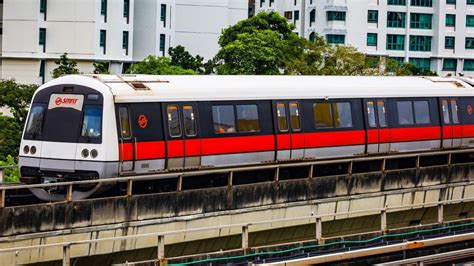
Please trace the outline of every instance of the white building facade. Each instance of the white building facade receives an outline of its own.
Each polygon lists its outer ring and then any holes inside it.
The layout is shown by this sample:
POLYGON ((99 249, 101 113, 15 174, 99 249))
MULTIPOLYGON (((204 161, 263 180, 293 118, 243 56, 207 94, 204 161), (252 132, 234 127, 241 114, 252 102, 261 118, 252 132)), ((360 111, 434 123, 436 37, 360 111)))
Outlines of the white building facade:
POLYGON ((122 73, 133 62, 139 61, 151 54, 161 56, 166 55, 170 46, 182 45, 193 54, 209 58, 213 57, 218 50, 217 41, 222 29, 248 17, 248 0, 0 0, 0 78, 5 79, 13 78, 22 83, 41 84, 51 79, 51 71, 58 66, 54 63, 64 52, 68 53, 69 57, 78 61, 78 67, 82 73, 93 73, 93 63, 98 61, 109 62, 109 72, 115 74, 122 73))
POLYGON ((441 75, 474 75, 474 0, 256 0, 256 12, 277 11, 294 23, 298 34, 311 40, 317 34, 324 37, 331 43, 338 44, 342 43, 352 45, 360 51, 369 55, 389 57, 399 61, 410 62, 422 69, 430 69, 441 75))

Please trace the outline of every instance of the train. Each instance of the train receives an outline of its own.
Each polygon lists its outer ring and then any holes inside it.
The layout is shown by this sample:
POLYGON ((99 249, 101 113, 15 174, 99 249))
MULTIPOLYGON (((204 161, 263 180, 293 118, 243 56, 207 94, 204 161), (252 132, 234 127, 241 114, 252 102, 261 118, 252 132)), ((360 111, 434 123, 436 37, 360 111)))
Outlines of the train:
MULTIPOLYGON (((69 75, 45 83, 34 94, 22 137, 19 158, 20 177, 23 183, 31 184, 118 177, 126 175, 138 175, 180 169, 193 169, 265 164, 303 160, 317 160, 449 149, 458 149, 474 147, 474 99, 473 80, 468 78, 436 77, 248 76, 162 76, 140 75, 69 75)), ((38 198, 50 201, 64 199, 63 195, 40 189, 31 189, 38 198)), ((100 185, 74 192, 73 198, 80 199, 89 197, 100 190, 100 185)))

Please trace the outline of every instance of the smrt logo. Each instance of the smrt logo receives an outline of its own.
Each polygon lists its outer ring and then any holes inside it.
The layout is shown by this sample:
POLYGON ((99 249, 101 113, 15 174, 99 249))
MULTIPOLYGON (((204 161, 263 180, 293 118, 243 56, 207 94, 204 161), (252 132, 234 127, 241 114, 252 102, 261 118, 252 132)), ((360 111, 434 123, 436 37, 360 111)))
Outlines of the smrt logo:
POLYGON ((142 115, 139 116, 138 121, 139 126, 144 129, 145 128, 147 127, 148 121, 147 117, 146 116, 142 114, 142 115))
POLYGON ((55 100, 55 104, 58 106, 64 104, 76 104, 78 100, 79 99, 71 98, 65 98, 57 97, 55 100))

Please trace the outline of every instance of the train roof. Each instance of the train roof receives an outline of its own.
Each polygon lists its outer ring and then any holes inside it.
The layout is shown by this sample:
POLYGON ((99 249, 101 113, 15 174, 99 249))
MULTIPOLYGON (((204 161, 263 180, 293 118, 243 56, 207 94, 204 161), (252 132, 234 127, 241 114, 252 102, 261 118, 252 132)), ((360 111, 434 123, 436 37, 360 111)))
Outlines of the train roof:
POLYGON ((87 86, 113 95, 116 102, 183 101, 236 100, 291 99, 370 98, 413 97, 474 96, 473 84, 474 80, 466 78, 416 77, 368 76, 205 76, 201 75, 177 76, 125 75, 121 76, 111 75, 73 75, 60 78, 44 84, 41 88, 63 84, 87 86))

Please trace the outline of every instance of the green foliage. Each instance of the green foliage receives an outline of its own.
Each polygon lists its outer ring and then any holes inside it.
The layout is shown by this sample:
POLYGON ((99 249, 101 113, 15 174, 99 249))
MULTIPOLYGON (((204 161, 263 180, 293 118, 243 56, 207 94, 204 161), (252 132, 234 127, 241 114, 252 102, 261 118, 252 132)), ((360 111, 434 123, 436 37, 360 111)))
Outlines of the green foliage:
MULTIPOLYGON (((11 168, 6 168, 5 170, 4 183, 18 183, 19 181, 19 171, 18 167, 15 167, 11 168)), ((16 163, 15 158, 10 155, 9 155, 4 159, 0 160, 0 167, 3 166, 10 166, 18 164, 16 163)))
POLYGON ((385 71, 387 75, 406 76, 437 76, 437 73, 427 69, 421 69, 410 63, 401 63, 395 60, 388 58, 386 58, 385 63, 386 71, 385 71))
POLYGON ((94 69, 93 73, 96 74, 110 74, 109 69, 109 62, 101 61, 97 61, 93 63, 94 69))
POLYGON ((59 57, 61 58, 57 60, 55 60, 55 63, 59 66, 51 72, 52 77, 54 78, 58 78, 65 75, 74 74, 79 74, 79 70, 77 67, 77 63, 75 60, 71 59, 68 58, 68 55, 69 54, 65 53, 59 57))
POLYGON ((170 59, 165 57, 159 57, 150 55, 142 61, 138 63, 133 64, 127 71, 128 74, 139 74, 162 75, 190 75, 199 74, 195 71, 190 69, 184 69, 181 67, 172 65, 170 59))
POLYGON ((16 158, 18 154, 18 148, 20 144, 21 139, 22 127, 14 118, 5 116, 0 116, 0 161, 4 161, 9 156, 13 156, 16 158))
POLYGON ((171 65, 178 66, 184 69, 192 70, 201 74, 205 72, 205 71, 203 63, 204 58, 198 55, 195 57, 190 54, 183 46, 179 45, 178 46, 169 48, 169 54, 171 62, 171 65))

